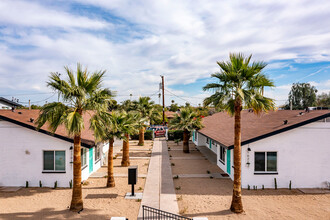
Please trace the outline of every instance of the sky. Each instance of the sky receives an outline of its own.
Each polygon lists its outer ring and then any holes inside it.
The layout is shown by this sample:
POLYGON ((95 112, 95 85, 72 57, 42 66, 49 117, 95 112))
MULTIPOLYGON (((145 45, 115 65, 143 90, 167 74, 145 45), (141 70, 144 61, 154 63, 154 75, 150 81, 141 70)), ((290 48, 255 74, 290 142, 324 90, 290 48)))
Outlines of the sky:
POLYGON ((60 72, 65 79, 64 66, 68 66, 74 70, 78 62, 87 67, 89 71, 106 70, 103 86, 117 92, 117 102, 127 99, 135 99, 141 96, 151 96, 155 102, 159 103, 158 93, 161 80, 160 75, 164 75, 166 105, 170 105, 172 100, 180 104, 188 102, 195 106, 202 103, 204 98, 212 92, 203 92, 202 87, 216 80, 209 77, 213 73, 219 71, 218 61, 227 60, 229 53, 241 52, 247 55, 253 54, 252 60, 269 63, 263 72, 275 82, 276 88, 265 90, 265 95, 275 99, 278 106, 285 103, 292 84, 298 82, 309 82, 318 89, 318 94, 330 91, 330 0, 307 1, 301 0, 251 1, 226 0, 222 1, 190 0, 173 1, 157 0, 76 0, 72 1, 64 0, 20 1, 12 0, 0 0, 0 96, 10 99, 15 96, 25 106, 30 99, 32 104, 41 104, 57 100, 57 95, 45 85, 51 72, 60 72))

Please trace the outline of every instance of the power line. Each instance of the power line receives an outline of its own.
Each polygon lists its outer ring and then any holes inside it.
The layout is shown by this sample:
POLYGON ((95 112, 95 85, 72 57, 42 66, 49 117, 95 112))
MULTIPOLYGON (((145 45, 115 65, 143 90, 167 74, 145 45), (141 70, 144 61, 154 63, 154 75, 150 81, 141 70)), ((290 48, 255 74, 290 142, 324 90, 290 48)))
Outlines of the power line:
POLYGON ((179 96, 169 91, 170 90, 165 89, 165 90, 174 96, 181 99, 186 102, 191 103, 189 104, 193 104, 197 106, 197 104, 195 103, 193 103, 183 98, 182 98, 179 96))
MULTIPOLYGON (((39 103, 47 100, 51 98, 58 93, 53 93, 52 95, 42 100, 36 101, 31 101, 31 103, 39 103)), ((30 102, 18 102, 23 104, 27 104, 30 102)))
POLYGON ((38 93, 24 94, 19 94, 5 95, 0 95, 1 96, 27 96, 34 95, 47 94, 51 94, 54 92, 46 92, 42 93, 38 93))

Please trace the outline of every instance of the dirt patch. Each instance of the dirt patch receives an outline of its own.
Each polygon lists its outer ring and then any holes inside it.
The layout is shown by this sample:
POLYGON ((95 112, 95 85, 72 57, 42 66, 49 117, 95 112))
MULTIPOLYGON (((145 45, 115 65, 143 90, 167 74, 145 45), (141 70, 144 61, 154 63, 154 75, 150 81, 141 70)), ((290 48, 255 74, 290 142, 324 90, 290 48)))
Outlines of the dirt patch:
MULTIPOLYGON (((148 167, 149 163, 149 160, 137 160, 133 159, 135 160, 130 160, 131 166, 137 165, 138 167, 138 174, 147 174, 148 167)), ((127 174, 128 172, 128 167, 121 167, 121 159, 114 159, 114 174, 118 173, 123 174, 127 174)), ((107 172, 107 167, 102 167, 96 172, 107 172)))
POLYGON ((300 191, 284 189, 274 190, 270 189, 264 190, 243 190, 243 204, 245 213, 239 215, 232 213, 229 209, 231 203, 232 193, 232 181, 228 179, 187 178, 174 180, 175 187, 181 188, 176 191, 180 210, 185 212, 185 216, 195 217, 196 216, 206 216, 209 220, 226 219, 330 219, 330 194, 308 195, 303 195, 300 191))
MULTIPOLYGON (((116 188, 106 188, 106 178, 99 178, 97 179, 88 179, 89 185, 83 187, 84 210, 79 214, 70 212, 67 207, 70 205, 72 189, 56 189, 56 190, 48 188, 25 188, 13 193, 6 193, 0 192, 0 219, 10 220, 15 219, 109 219, 114 216, 124 216, 130 219, 136 219, 139 212, 140 202, 124 199, 125 194, 131 190, 130 186, 127 183, 127 178, 116 178, 116 188)), ((145 180, 140 178, 139 179, 136 187, 137 192, 143 192, 137 190, 140 187, 144 188, 145 180)))
POLYGON ((211 173, 223 173, 223 172, 217 165, 213 164, 212 164, 207 160, 206 159, 202 160, 198 159, 198 160, 183 160, 172 159, 170 162, 174 164, 174 166, 172 166, 172 171, 173 175, 178 174, 204 174, 208 173, 208 171, 211 173))
MULTIPOLYGON (((132 157, 150 157, 151 155, 151 150, 150 153, 146 152, 139 152, 135 151, 137 152, 129 152, 129 156, 132 157)), ((120 152, 115 155, 117 156, 121 156, 123 155, 122 152, 120 152)))

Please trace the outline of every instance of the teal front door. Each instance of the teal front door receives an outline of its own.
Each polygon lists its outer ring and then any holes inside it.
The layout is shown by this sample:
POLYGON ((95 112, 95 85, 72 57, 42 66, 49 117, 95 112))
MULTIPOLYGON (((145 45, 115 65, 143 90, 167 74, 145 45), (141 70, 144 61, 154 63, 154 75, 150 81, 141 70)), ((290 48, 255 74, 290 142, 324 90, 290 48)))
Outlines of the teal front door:
POLYGON ((89 151, 89 173, 93 172, 93 148, 90 148, 89 151))
POLYGON ((227 149, 227 173, 230 174, 231 174, 231 150, 227 149))
POLYGON ((192 132, 193 137, 193 141, 195 141, 195 131, 192 132))
POLYGON ((212 149, 212 140, 210 138, 209 143, 209 148, 212 149))

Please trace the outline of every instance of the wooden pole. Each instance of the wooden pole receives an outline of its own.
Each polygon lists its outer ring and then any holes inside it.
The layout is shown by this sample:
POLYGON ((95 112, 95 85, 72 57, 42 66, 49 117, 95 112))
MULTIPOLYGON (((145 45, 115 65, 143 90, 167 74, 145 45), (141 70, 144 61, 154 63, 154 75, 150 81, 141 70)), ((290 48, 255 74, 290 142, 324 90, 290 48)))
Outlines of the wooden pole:
POLYGON ((163 106, 163 127, 165 124, 165 107, 164 92, 164 76, 161 76, 162 80, 162 94, 163 104, 162 102, 163 106))

